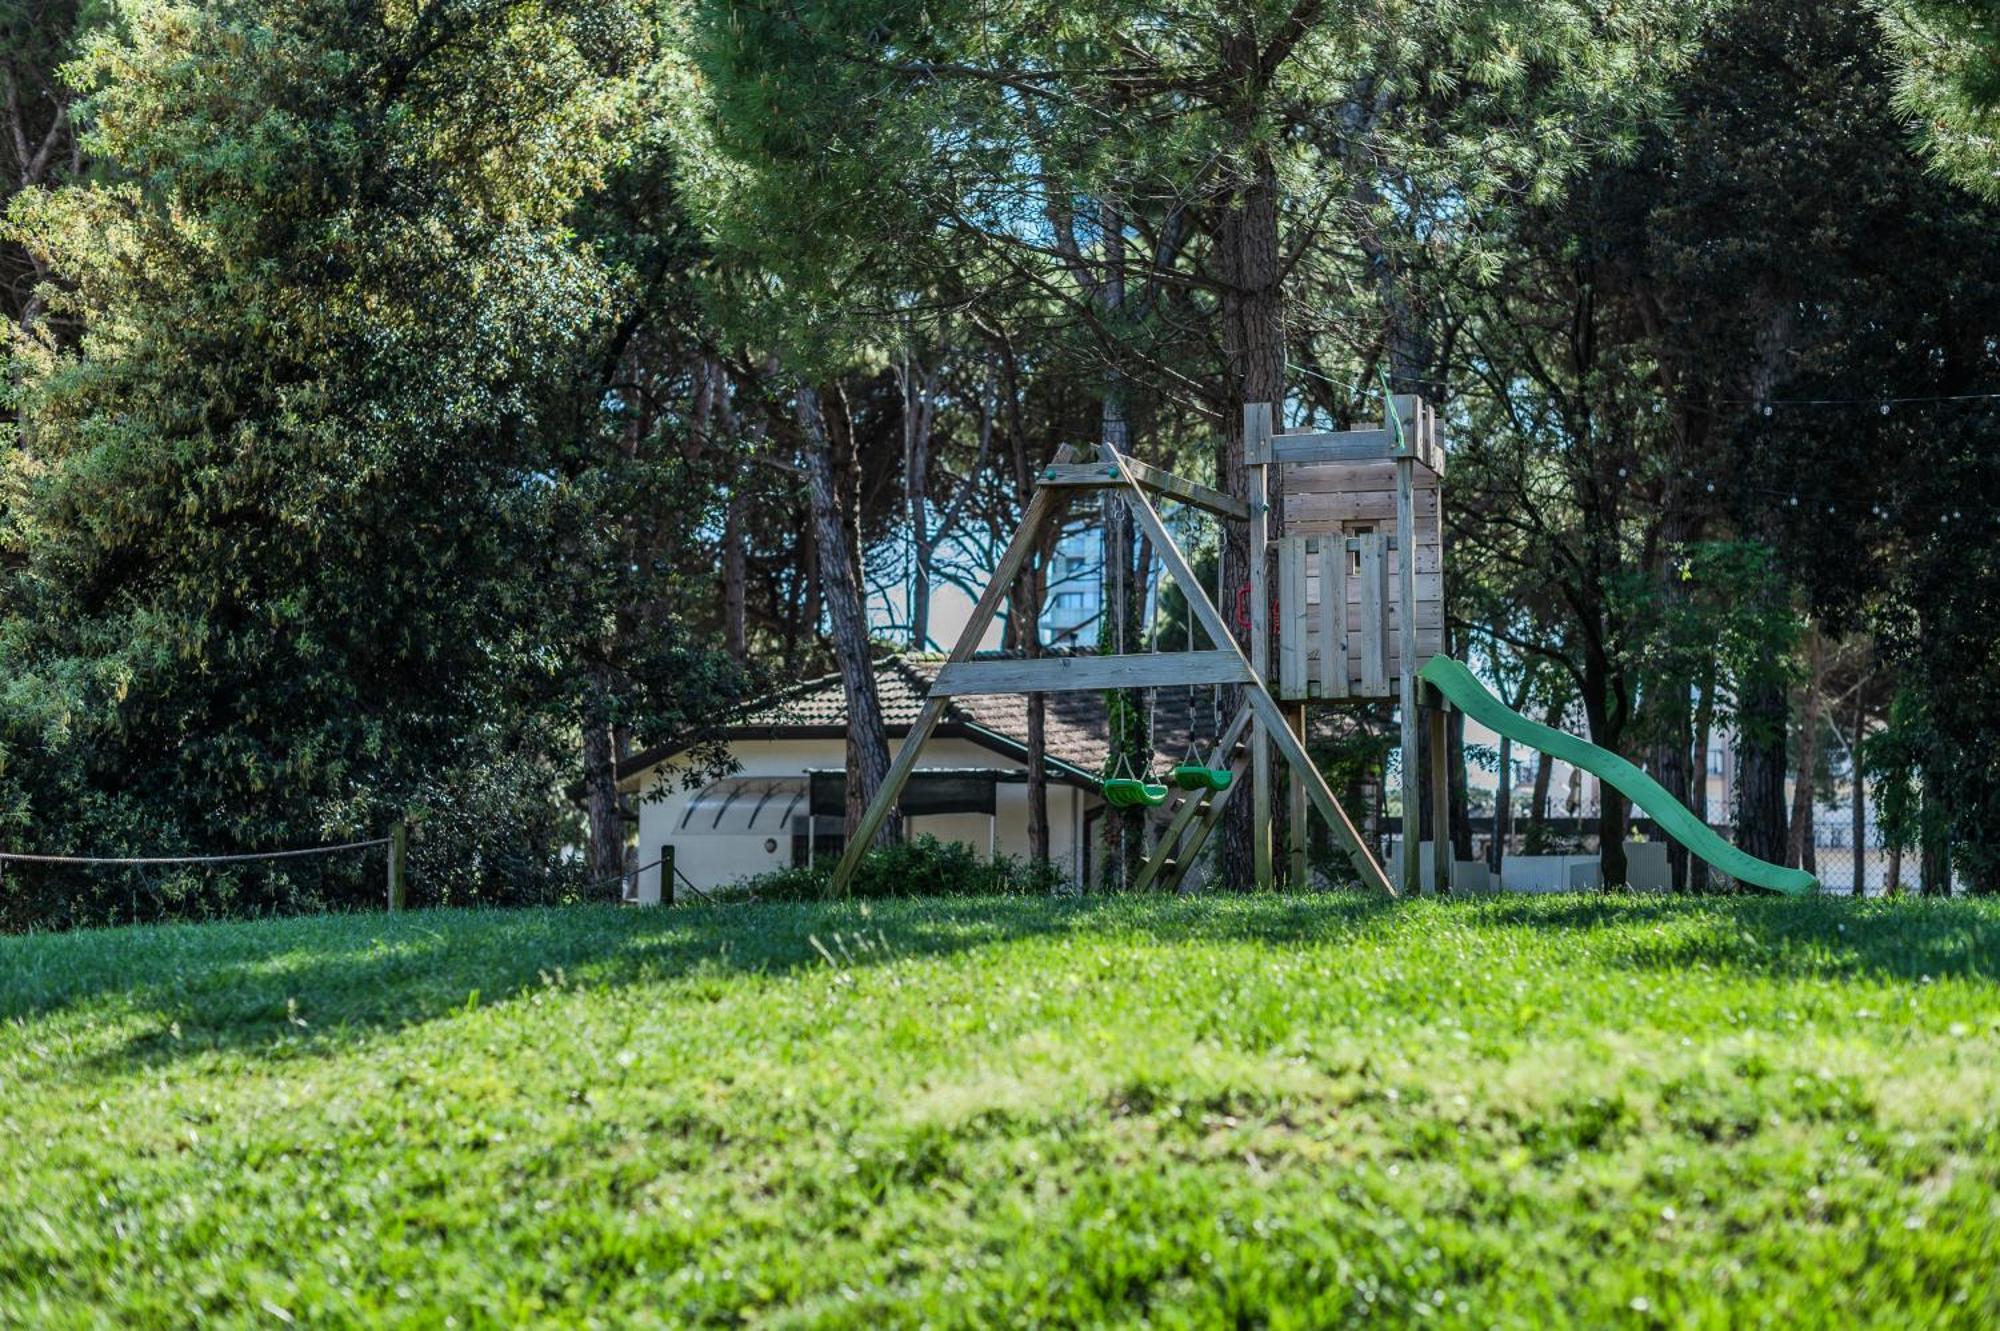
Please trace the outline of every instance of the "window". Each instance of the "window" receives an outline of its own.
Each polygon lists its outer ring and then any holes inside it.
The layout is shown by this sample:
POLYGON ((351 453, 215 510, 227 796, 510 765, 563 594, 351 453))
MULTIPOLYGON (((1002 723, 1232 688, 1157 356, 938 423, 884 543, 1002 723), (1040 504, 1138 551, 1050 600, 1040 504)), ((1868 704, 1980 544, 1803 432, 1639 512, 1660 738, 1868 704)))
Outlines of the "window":
POLYGON ((1085 603, 1084 593, 1071 591, 1058 593, 1053 597, 1053 606, 1057 609, 1081 609, 1085 603))
MULTIPOLYGON (((1351 577, 1358 577, 1361 571, 1361 554, 1359 550, 1349 551, 1350 559, 1349 573, 1351 577)), ((1374 534, 1372 525, 1364 524, 1356 526, 1346 534, 1350 536, 1364 536, 1374 534)))
POLYGON ((1066 575, 1073 576, 1080 575, 1086 570, 1088 561, 1084 557, 1078 556, 1065 556, 1064 569, 1066 575))
POLYGON ((793 819, 791 842, 791 864, 797 868, 808 867, 817 862, 834 863, 845 850, 844 819, 807 816, 793 819))

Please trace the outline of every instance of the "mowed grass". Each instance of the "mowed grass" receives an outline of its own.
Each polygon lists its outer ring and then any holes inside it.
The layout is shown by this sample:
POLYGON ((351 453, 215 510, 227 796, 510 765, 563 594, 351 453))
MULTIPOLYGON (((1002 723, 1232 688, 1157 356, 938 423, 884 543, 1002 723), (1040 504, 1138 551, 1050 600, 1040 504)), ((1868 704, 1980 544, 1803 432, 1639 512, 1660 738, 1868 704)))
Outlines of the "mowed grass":
POLYGON ((2000 1319, 2000 902, 1546 898, 1396 905, 1340 897, 971 901, 366 916, 0 939, 0 1323, 11 1325, 1156 1326, 1990 1326, 2000 1319))

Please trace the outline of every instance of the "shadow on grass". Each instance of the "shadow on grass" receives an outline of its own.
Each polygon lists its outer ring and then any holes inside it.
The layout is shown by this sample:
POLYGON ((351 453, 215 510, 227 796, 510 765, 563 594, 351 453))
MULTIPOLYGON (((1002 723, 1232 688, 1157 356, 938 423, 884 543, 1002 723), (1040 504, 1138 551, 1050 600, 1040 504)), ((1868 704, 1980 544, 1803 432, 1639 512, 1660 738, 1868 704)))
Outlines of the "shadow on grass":
POLYGON ((448 1016, 474 1003, 502 1002, 560 979, 596 987, 683 982, 950 955, 1026 939, 1078 933, 1159 943, 1325 944, 1411 932, 1411 911, 1435 911, 1476 928, 1571 932, 1593 939, 1588 955, 1612 964, 1682 972, 1704 967, 1783 978, 1993 978, 2000 969, 2000 907, 1967 901, 1855 902, 1843 899, 1676 898, 1588 895, 1501 897, 1409 906, 1358 895, 1302 896, 907 899, 866 903, 741 905, 648 911, 595 907, 334 916, 220 925, 154 926, 0 940, 0 1021, 34 1020, 96 1005, 140 1028, 103 1059, 109 1067, 147 1067, 215 1049, 321 1048, 448 1016))
MULTIPOLYGON (((421 911, 396 916, 359 914, 220 924, 146 926, 0 939, 0 1021, 29 1022, 98 1007, 109 1020, 135 1019, 142 1028, 105 1061, 151 1065, 216 1049, 324 1045, 449 1016, 474 1003, 500 1003, 559 981, 600 988, 883 962, 963 952, 1038 935, 1090 930, 1107 910, 1129 910, 1130 899, 1025 897, 719 906, 646 911, 606 907, 421 911)), ((1195 924, 1201 912, 1190 904, 1176 912, 1195 924)))
POLYGON ((1704 967, 1781 978, 1864 978, 1918 982, 1956 977, 1992 981, 2000 977, 2000 902, 1971 899, 1809 897, 1795 900, 1768 896, 1679 897, 1650 894, 1594 893, 1480 898, 1474 908, 1482 922, 1540 931, 1561 930, 1600 934, 1613 941, 1600 955, 1621 965, 1687 972, 1704 967))

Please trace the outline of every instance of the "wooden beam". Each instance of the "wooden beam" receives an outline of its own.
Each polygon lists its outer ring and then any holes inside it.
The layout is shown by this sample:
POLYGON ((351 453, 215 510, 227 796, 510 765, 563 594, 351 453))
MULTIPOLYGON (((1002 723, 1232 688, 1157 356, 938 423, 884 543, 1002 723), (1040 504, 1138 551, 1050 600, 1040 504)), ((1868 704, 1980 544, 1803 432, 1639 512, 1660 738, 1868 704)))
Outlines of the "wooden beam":
MULTIPOLYGON (((1318 770, 1285 723, 1281 710, 1259 675, 1245 687, 1245 698, 1283 757, 1305 778, 1309 797, 1326 820, 1338 844, 1347 852, 1364 884, 1378 887, 1390 896, 1398 895, 1318 770)), ((1207 597, 1188 562, 1145 495, 1134 492, 1132 507, 1166 566, 1183 589, 1191 612, 1213 640, 1227 649, 1238 650, 1221 615, 1207 597)), ((1101 451, 1114 461, 1121 461, 1118 454, 1108 448, 1101 451)), ((1265 844, 1268 852, 1268 824, 1265 844)))
POLYGON ((1360 647, 1360 689, 1371 696, 1386 691, 1388 651, 1387 564, 1383 538, 1379 536, 1360 537, 1359 609, 1360 647))
MULTIPOLYGON (((1014 535, 972 611, 947 660, 960 663, 971 657, 1047 524, 1060 515, 1070 496, 1063 490, 1037 487, 1014 535)), ((840 896, 846 893, 858 864, 899 796, 928 739, 948 705, 948 698, 933 693, 924 703, 842 855, 829 882, 829 895, 840 896)), ((1070 450, 1066 444, 1058 448, 1053 465, 1061 466, 1069 462, 1070 450)))
POLYGON ((407 867, 409 824, 408 819, 401 819, 393 826, 387 849, 387 909, 391 912, 401 911, 407 904, 407 867))
POLYGON ((1393 435, 1386 429, 1366 429, 1353 431, 1279 434, 1270 440, 1271 461, 1283 464, 1303 464, 1372 461, 1385 461, 1393 458, 1393 435))
POLYGON ((1390 435, 1392 453, 1396 458, 1420 457, 1422 453, 1422 407, 1420 397, 1408 394, 1396 394, 1385 407, 1385 432, 1390 435))
POLYGON ((1347 603, 1348 541, 1342 538, 1327 536, 1317 539, 1320 583, 1320 684, 1322 699, 1346 698, 1350 692, 1347 603))
POLYGON ((1304 777, 1308 795, 1326 821, 1336 840, 1347 853, 1364 886, 1374 886, 1393 897, 1398 894, 1305 750, 1286 725, 1280 707, 1266 690, 1252 685, 1245 692, 1252 706, 1263 720, 1274 745, 1296 773, 1304 777))
POLYGON ((1279 666, 1278 673, 1280 694, 1287 699, 1303 699, 1307 694, 1308 626, 1306 561, 1308 537, 1287 537, 1274 541, 1279 583, 1279 666))
POLYGON ((1245 465, 1261 465, 1270 463, 1275 430, 1272 405, 1267 403, 1245 403, 1244 410, 1243 452, 1245 465))
MULTIPOLYGON (((1250 664, 1261 681, 1270 678, 1269 567, 1269 464, 1272 449, 1273 409, 1270 404, 1247 404, 1245 408, 1245 469, 1247 496, 1250 508, 1248 556, 1250 664)), ((1261 891, 1272 886, 1272 770, 1268 721, 1260 712, 1253 722, 1251 745, 1252 818, 1251 827, 1254 882, 1261 891)))
MULTIPOLYGON (((1246 784, 1247 761, 1238 761, 1233 749, 1225 760, 1234 777, 1230 786, 1212 797, 1185 843, 1176 854, 1176 861, 1162 885, 1163 890, 1178 893, 1187 874, 1221 819, 1231 798, 1246 784)), ((1252 715, 1246 704, 1240 713, 1247 729, 1252 715)))
POLYGON ((1175 651, 1098 656, 1069 656, 953 662, 942 665, 930 691, 932 696, 1088 691, 1247 683, 1254 678, 1239 654, 1221 651, 1175 651))
MULTIPOLYGON (((1248 521, 1249 507, 1244 501, 1135 459, 1128 459, 1131 469, 1131 481, 1155 493, 1199 508, 1222 517, 1240 521, 1248 521)), ((1066 464, 1045 466, 1040 473, 1039 483, 1044 486, 1087 489, 1115 488, 1128 483, 1113 470, 1098 464, 1066 464)))
POLYGON ((1126 469, 1136 483, 1155 493, 1201 508, 1216 515, 1240 521, 1248 521, 1251 515, 1249 505, 1243 500, 1128 456, 1125 460, 1126 469))
MULTIPOLYGON (((1199 849, 1199 841, 1187 855, 1178 855, 1176 847, 1190 823, 1213 806, 1222 792, 1189 792, 1190 796, 1176 812, 1133 884, 1133 891, 1145 891, 1160 873, 1172 866, 1168 880, 1169 884, 1177 880, 1185 865, 1199 849)), ((1230 760, 1250 722, 1251 714, 1247 707, 1242 707, 1220 739, 1209 759, 1210 763, 1233 771, 1241 766, 1230 760)))
MULTIPOLYGON (((1406 428, 1402 441, 1404 448, 1396 463, 1397 493, 1398 589, 1401 611, 1398 617, 1398 692, 1400 716, 1402 827, 1402 857, 1401 876, 1404 893, 1413 896, 1421 893, 1419 818, 1419 752, 1416 667, 1415 562, 1410 553, 1415 549, 1414 458, 1407 450, 1409 440, 1406 428)), ((1391 412, 1403 412, 1409 399, 1397 395, 1390 404, 1391 412)))
POLYGON ((1432 690, 1427 690, 1433 697, 1429 709, 1430 765, 1429 773, 1431 792, 1433 861, 1432 890, 1439 895, 1450 894, 1454 857, 1450 833, 1450 772, 1446 757, 1448 738, 1448 718, 1441 698, 1432 690))
POLYGON ((1095 464, 1067 464, 1046 466, 1039 475, 1039 486, 1092 489, 1116 488, 1125 483, 1108 469, 1095 464))
MULTIPOLYGON (((1288 783, 1288 823, 1289 859, 1288 888, 1295 892, 1308 888, 1307 852, 1308 839, 1306 818, 1308 799, 1303 782, 1297 773, 1293 772, 1288 783)), ((1306 707, 1302 701, 1293 707, 1289 718, 1292 731, 1303 747, 1306 737, 1306 707)))

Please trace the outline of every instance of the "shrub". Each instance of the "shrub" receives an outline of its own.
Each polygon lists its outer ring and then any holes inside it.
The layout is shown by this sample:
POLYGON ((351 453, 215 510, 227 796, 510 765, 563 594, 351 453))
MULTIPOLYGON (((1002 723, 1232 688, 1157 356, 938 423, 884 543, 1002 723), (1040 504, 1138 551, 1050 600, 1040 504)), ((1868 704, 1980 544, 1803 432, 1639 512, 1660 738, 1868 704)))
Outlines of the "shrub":
MULTIPOLYGON (((932 835, 920 835, 911 840, 869 853, 862 861, 850 887, 850 896, 861 898, 997 895, 1050 895, 1070 887, 1067 876, 1052 865, 1033 863, 1002 854, 990 861, 964 842, 942 842, 932 835)), ((832 870, 831 863, 805 868, 784 869, 743 879, 733 889, 755 900, 816 900, 826 895, 832 870)))

